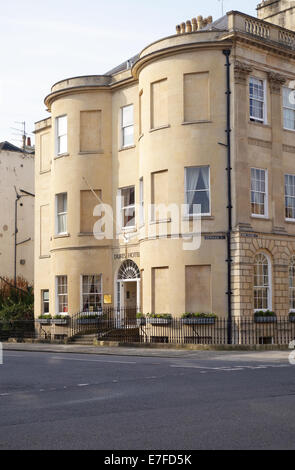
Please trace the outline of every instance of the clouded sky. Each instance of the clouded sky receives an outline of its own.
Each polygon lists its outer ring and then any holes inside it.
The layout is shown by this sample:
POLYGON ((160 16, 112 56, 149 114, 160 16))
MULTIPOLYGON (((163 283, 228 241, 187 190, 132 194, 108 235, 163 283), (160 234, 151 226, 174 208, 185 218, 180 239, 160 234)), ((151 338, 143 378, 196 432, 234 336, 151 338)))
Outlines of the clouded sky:
MULTIPOLYGON (((110 69, 136 54, 153 41, 174 33, 176 24, 199 15, 207 16, 212 15, 215 20, 221 16, 221 1, 217 0, 200 1, 196 0, 54 0, 47 1, 33 0, 17 0, 11 1, 1 0, 0 32, 1 55, 0 78, 0 141, 7 140, 20 145, 19 137, 13 134, 18 132, 11 129, 21 127, 16 121, 26 121, 28 131, 33 132, 35 122, 48 116, 44 103, 44 98, 50 91, 51 85, 62 79, 79 75, 104 74, 110 69)), ((255 16, 258 0, 224 0, 224 11, 237 10, 255 16)))

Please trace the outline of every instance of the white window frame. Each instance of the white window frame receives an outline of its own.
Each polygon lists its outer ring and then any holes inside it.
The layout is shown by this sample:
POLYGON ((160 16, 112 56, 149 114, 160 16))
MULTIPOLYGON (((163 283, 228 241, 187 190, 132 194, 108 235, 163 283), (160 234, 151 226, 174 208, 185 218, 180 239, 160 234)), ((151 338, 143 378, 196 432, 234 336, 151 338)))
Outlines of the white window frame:
POLYGON ((264 219, 268 219, 269 215, 269 200, 268 179, 268 169, 261 168, 251 167, 250 172, 250 197, 251 211, 251 215, 253 218, 264 219), (266 192, 260 194, 265 194, 265 198, 264 205, 265 212, 262 216, 262 214, 256 214, 252 212, 252 192, 258 192, 256 191, 252 191, 252 170, 257 170, 266 172, 265 173, 265 186, 266 192))
POLYGON ((143 226, 145 222, 144 205, 144 180, 142 176, 139 181, 139 222, 140 226, 143 226))
POLYGON ((295 200, 295 196, 287 196, 286 193, 286 177, 290 177, 290 176, 295 179, 295 175, 289 174, 285 174, 284 177, 285 196, 285 220, 291 222, 295 222, 295 218, 290 218, 286 217, 286 208, 287 210, 286 202, 286 198, 294 198, 295 200))
POLYGON ((69 306, 68 301, 69 300, 68 293, 68 276, 66 275, 57 275, 55 279, 55 285, 56 303, 56 314, 59 315, 68 316, 68 310, 69 306), (66 285, 67 289, 66 290, 66 294, 60 294, 58 293, 59 281, 60 278, 66 278, 66 285), (62 296, 66 296, 67 300, 67 312, 60 312, 59 305, 60 307, 59 298, 62 296))
MULTIPOLYGON (((285 105, 284 104, 284 90, 289 90, 289 94, 290 93, 295 90, 291 88, 285 86, 284 88, 283 86, 283 94, 282 98, 283 110, 283 128, 290 131, 295 132, 295 103, 292 108, 292 106, 290 102, 290 107, 285 105), (294 127, 293 129, 285 126, 285 110, 289 110, 293 112, 294 114, 294 127)), ((295 96, 294 93, 293 96, 295 96)))
POLYGON ((55 195, 55 232, 56 236, 61 235, 67 235, 68 233, 68 197, 67 193, 60 193, 55 195), (67 208, 66 212, 58 212, 58 197, 63 195, 66 195, 67 208), (64 232, 59 232, 59 217, 61 216, 66 216, 66 231, 64 232))
POLYGON ((118 195, 120 199, 120 209, 119 207, 120 213, 120 222, 121 230, 123 231, 134 230, 136 227, 136 189, 134 185, 130 185, 132 186, 123 187, 118 190, 118 195), (122 195, 122 191, 128 189, 132 189, 130 188, 134 188, 134 204, 132 204, 128 206, 123 206, 124 202, 124 199, 122 195), (134 225, 130 226, 124 226, 124 210, 131 209, 133 208, 134 210, 135 216, 134 221, 135 219, 134 225))
POLYGON ((134 146, 135 142, 134 129, 134 104, 130 104, 130 105, 123 106, 121 109, 121 147, 123 148, 127 148, 133 146, 134 146), (125 109, 127 108, 131 108, 132 106, 133 110, 133 120, 132 124, 129 124, 125 126, 123 124, 123 114, 125 109), (125 145, 124 136, 125 138, 124 131, 128 128, 132 128, 133 130, 133 139, 132 143, 126 144, 125 145))
POLYGON ((68 152, 68 116, 66 115, 62 115, 55 118, 55 152, 57 156, 59 156, 66 155, 68 152), (59 120, 63 118, 66 118, 66 133, 64 134, 59 134, 59 120), (65 151, 62 152, 58 149, 60 149, 60 141, 61 137, 66 137, 66 147, 65 151))
POLYGON ((46 315, 50 313, 50 304, 49 289, 42 289, 41 292, 41 309, 42 315, 46 315), (44 297, 44 293, 47 292, 48 292, 48 301, 46 300, 45 302, 44 297), (44 305, 47 304, 48 304, 48 312, 45 312, 44 305))
POLYGON ((253 76, 251 76, 249 82, 249 111, 250 121, 258 123, 267 124, 267 88, 266 83, 267 83, 265 79, 258 78, 253 76), (259 81, 263 83, 263 89, 264 97, 263 101, 259 99, 255 98, 252 98, 250 92, 250 86, 251 80, 254 80, 259 81), (258 101, 263 103, 263 118, 261 119, 251 115, 251 99, 258 101))
POLYGON ((80 277, 80 311, 84 313, 90 313, 90 311, 91 310, 84 311, 84 303, 83 298, 84 300, 84 295, 94 295, 101 296, 101 308, 100 310, 91 312, 92 313, 96 314, 97 313, 101 313, 104 305, 103 288, 103 277, 102 273, 98 274, 82 274, 80 277), (96 294, 92 293, 84 293, 83 290, 83 278, 86 277, 100 277, 100 282, 101 292, 96 294))
MULTIPOLYGON (((212 213, 211 198, 211 169, 210 165, 195 165, 186 167, 185 168, 185 216, 193 218, 194 217, 210 217, 212 213), (207 213, 198 213, 190 214, 189 210, 189 206, 187 196, 188 189, 187 191, 187 170, 191 168, 208 168, 209 172, 209 189, 208 187, 209 195, 209 212, 207 213)), ((204 192, 204 190, 195 190, 195 192, 204 192)))
MULTIPOLYGON (((267 304, 268 302, 267 308, 263 309, 256 309, 254 308, 254 313, 261 311, 265 311, 272 310, 272 265, 270 257, 265 253, 264 252, 261 252, 257 253, 254 259, 256 264, 256 257, 260 255, 263 255, 267 261, 268 265, 268 287, 262 286, 256 286, 254 282, 253 283, 253 294, 254 306, 255 308, 255 289, 258 288, 267 288, 267 304)), ((255 278, 255 272, 253 271, 253 272, 254 277, 253 282, 255 278)), ((254 268, 255 270, 255 265, 254 268)))

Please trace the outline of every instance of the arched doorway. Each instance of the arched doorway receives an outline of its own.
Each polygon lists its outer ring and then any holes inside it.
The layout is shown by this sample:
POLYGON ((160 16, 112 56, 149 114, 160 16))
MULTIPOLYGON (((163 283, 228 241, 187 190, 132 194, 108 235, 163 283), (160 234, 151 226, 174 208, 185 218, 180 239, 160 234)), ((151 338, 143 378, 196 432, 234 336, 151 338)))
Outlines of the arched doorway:
POLYGON ((135 314, 140 311, 140 284, 141 280, 140 275, 140 271, 137 265, 134 261, 128 259, 122 263, 118 271, 117 278, 117 294, 116 299, 117 309, 121 311, 126 311, 128 314, 128 316, 135 314))

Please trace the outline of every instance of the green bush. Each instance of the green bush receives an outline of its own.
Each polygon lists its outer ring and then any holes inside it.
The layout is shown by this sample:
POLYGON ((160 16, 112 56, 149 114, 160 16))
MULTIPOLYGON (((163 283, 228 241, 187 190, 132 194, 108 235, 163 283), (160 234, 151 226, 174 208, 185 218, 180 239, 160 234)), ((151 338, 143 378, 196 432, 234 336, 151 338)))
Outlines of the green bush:
POLYGON ((184 313, 181 318, 184 319, 204 318, 217 318, 217 315, 212 313, 184 313))
POLYGON ((259 311, 255 312, 254 316, 257 318, 258 317, 276 317, 276 313, 272 311, 268 310, 266 311, 259 311))
POLYGON ((157 319, 163 319, 172 320, 172 315, 170 314, 147 314, 146 318, 157 319))

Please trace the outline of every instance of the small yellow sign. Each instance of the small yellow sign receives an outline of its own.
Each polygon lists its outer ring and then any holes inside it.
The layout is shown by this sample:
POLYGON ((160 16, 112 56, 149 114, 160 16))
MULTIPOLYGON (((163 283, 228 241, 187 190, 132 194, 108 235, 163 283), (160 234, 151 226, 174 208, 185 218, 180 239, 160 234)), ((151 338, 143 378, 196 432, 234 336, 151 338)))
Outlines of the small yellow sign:
POLYGON ((112 304, 112 295, 104 295, 104 304, 112 304))

